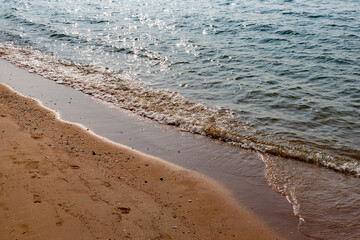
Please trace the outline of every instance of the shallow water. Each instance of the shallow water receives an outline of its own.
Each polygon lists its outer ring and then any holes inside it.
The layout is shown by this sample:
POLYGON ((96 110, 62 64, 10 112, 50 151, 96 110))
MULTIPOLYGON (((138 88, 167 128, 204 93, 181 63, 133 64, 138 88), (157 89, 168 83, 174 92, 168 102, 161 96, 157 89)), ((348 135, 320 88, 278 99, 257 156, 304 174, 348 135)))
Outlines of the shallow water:
POLYGON ((1 34, 0 38, 2 49, 9 54, 8 60, 31 67, 37 72, 115 104, 161 122, 178 126, 183 130, 212 136, 241 146, 322 165, 356 175, 360 174, 360 84, 360 17, 358 0, 300 1, 254 1, 250 2, 221 0, 217 1, 75 1, 43 1, 8 0, 3 2, 0 11, 1 34), (64 66, 72 68, 62 72, 64 66), (8 47, 20 47, 15 50, 8 47), (48 63, 50 57, 55 60, 48 63))
POLYGON ((305 235, 315 239, 360 239, 360 222, 359 218, 360 214, 360 179, 332 172, 307 163, 305 167, 302 162, 285 159, 269 155, 261 155, 266 165, 265 173, 270 186, 277 192, 287 197, 288 201, 293 205, 294 214, 299 217, 299 231, 305 235))

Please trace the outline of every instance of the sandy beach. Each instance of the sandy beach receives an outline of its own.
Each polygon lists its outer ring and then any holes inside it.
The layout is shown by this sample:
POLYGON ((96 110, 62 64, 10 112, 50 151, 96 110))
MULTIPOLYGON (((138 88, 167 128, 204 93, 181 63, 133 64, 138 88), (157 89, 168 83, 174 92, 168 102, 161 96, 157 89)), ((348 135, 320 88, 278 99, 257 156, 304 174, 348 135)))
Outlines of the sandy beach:
POLYGON ((60 121, 55 113, 41 106, 33 99, 26 98, 12 91, 7 87, 1 84, 0 89, 0 199, 0 239, 7 239, 281 239, 258 218, 234 201, 230 193, 215 182, 194 172, 183 169, 159 159, 146 155, 124 146, 116 144, 94 135, 89 130, 78 125, 60 121))

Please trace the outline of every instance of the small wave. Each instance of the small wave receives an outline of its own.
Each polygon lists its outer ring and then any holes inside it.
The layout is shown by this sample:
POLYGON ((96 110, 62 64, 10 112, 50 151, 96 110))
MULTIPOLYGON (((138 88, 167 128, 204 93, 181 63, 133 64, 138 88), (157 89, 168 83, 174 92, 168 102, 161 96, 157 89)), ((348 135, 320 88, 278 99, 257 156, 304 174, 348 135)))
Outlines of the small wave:
POLYGON ((47 26, 41 23, 37 23, 31 20, 29 20, 20 16, 14 15, 16 14, 8 13, 3 15, 4 17, 2 18, 7 19, 13 21, 16 23, 25 25, 26 26, 37 27, 41 29, 42 29, 47 26))
POLYGON ((276 26, 272 24, 258 24, 250 25, 252 24, 247 24, 248 27, 253 28, 253 30, 257 31, 264 32, 270 31, 276 29, 276 26))
POLYGON ((60 38, 58 39, 63 38, 69 38, 70 36, 65 34, 57 33, 53 33, 55 34, 51 34, 50 37, 51 38, 60 38))
POLYGON ((344 156, 331 155, 324 151, 309 147, 304 143, 287 141, 255 130, 248 125, 241 122, 237 116, 230 110, 219 110, 209 108, 201 104, 195 103, 175 92, 167 90, 154 90, 150 88, 146 88, 131 80, 122 78, 117 73, 98 66, 80 64, 57 59, 53 56, 49 55, 27 48, 23 48, 0 44, 0 56, 18 66, 43 76, 60 84, 64 84, 84 93, 113 104, 120 108, 126 109, 140 115, 162 123, 179 127, 183 131, 199 134, 220 140, 239 147, 265 152, 284 157, 291 158, 322 166, 356 176, 360 176, 360 162, 353 158, 358 152, 344 156))
POLYGON ((2 18, 7 19, 17 19, 17 16, 13 14, 9 13, 5 14, 4 15, 3 13, 2 18))
POLYGON ((325 15, 311 14, 310 14, 306 17, 315 19, 319 18, 322 18, 327 17, 325 15))
POLYGON ((274 33, 281 35, 299 35, 299 33, 290 29, 286 29, 288 30, 280 30, 274 33))
POLYGON ((356 62, 350 59, 344 58, 336 58, 328 56, 317 56, 319 57, 315 57, 315 61, 319 62, 320 63, 333 63, 341 65, 354 65, 355 63, 356 62))
POLYGON ((266 38, 259 41, 260 44, 274 43, 289 42, 289 40, 288 39, 280 38, 266 38))

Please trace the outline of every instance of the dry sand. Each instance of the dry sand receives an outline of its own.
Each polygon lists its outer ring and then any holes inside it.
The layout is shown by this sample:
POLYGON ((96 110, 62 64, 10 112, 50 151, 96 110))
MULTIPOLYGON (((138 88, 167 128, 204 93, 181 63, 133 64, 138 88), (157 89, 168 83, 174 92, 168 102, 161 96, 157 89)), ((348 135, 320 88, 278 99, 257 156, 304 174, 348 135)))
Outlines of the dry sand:
POLYGON ((177 167, 159 159, 146 155, 121 145, 112 143, 92 134, 86 129, 78 125, 59 121, 55 113, 41 106, 35 100, 23 97, 0 83, 0 239, 158 239, 280 239, 280 237, 249 211, 235 202, 229 192, 213 181, 194 172, 177 167))

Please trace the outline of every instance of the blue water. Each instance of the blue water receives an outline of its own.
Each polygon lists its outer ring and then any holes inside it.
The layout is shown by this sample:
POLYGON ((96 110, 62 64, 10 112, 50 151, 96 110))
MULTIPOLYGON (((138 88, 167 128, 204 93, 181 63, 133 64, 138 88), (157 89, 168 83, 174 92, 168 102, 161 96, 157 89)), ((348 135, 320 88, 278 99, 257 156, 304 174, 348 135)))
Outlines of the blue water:
POLYGON ((359 0, 308 0, 232 1, 222 0, 144 1, 112 1, 2 0, 0 10, 0 49, 6 59, 61 83, 163 123, 179 126, 182 130, 207 135, 244 147, 313 163, 351 174, 360 175, 360 6, 359 0))

